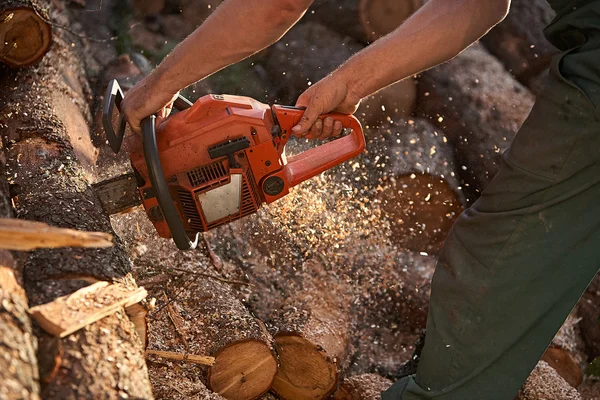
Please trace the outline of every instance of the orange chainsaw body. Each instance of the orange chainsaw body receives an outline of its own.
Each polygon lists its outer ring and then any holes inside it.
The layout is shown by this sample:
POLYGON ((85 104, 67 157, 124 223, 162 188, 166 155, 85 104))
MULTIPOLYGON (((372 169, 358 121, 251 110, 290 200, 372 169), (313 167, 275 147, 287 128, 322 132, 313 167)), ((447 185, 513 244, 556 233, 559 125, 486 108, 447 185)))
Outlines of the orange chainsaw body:
MULTIPOLYGON (((286 195, 293 186, 351 158, 363 151, 365 143, 360 123, 351 115, 331 113, 320 117, 332 116, 353 131, 349 134, 322 144, 286 159, 284 149, 293 128, 304 114, 304 109, 276 105, 270 106, 247 97, 223 95, 205 95, 188 108, 171 115, 155 128, 156 149, 168 191, 187 235, 205 231, 256 212, 263 203, 270 203, 286 195)), ((148 216, 161 237, 172 238, 171 229, 163 214, 150 178, 148 162, 145 158, 143 135, 132 135, 125 138, 136 177, 141 199, 148 216)))

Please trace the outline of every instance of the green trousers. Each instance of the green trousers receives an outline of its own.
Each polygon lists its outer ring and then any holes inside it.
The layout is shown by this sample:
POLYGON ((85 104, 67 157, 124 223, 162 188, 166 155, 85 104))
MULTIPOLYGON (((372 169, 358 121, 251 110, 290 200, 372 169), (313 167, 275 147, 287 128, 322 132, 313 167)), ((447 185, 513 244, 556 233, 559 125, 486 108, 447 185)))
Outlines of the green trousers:
POLYGON ((419 400, 426 399, 449 400, 511 400, 515 395, 600 267, 600 106, 600 45, 592 42, 600 33, 586 32, 573 35, 587 42, 555 57, 548 80, 533 109, 511 146, 503 155, 500 170, 476 202, 459 217, 448 237, 433 278, 425 344, 416 376, 404 377, 381 395, 383 399, 419 400))

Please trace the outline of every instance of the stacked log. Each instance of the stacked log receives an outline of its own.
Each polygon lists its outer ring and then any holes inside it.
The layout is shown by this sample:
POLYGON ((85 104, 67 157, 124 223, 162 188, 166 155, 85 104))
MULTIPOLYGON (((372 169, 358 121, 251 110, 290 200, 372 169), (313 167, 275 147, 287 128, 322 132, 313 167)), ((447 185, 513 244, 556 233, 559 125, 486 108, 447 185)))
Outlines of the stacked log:
POLYGON ((0 6, 0 61, 12 67, 25 67, 39 62, 49 49, 52 42, 52 30, 49 22, 47 9, 50 3, 43 0, 5 0, 0 6))
POLYGON ((509 15, 482 38, 482 42, 491 53, 503 62, 508 70, 523 84, 531 88, 535 88, 537 76, 550 66, 551 57, 558 51, 545 37, 543 30, 551 22, 555 14, 547 0, 512 0, 509 15))
MULTIPOLYGON (((8 156, 7 165, 11 186, 11 197, 18 217, 81 230, 111 232, 110 222, 85 177, 94 161, 96 152, 90 141, 88 126, 89 116, 85 86, 86 78, 77 51, 57 35, 53 47, 37 68, 26 69, 15 73, 1 85, 5 101, 0 106, 0 131, 8 156)), ((143 352, 133 324, 123 311, 119 311, 62 339, 56 339, 36 329, 40 344, 38 354, 44 398, 124 397, 152 398, 143 352)), ((103 249, 63 249, 39 250, 27 254, 24 261, 24 286, 31 306, 42 304, 87 285, 90 279, 116 281, 130 287, 135 285, 129 273, 131 267, 118 243, 114 247, 103 249)))
POLYGON ((377 400, 381 398, 381 393, 387 389, 392 385, 392 381, 388 379, 375 374, 364 374, 362 375, 358 375, 345 379, 340 387, 333 396, 333 399, 338 400, 377 400))
POLYGON ((341 2, 333 0, 316 0, 306 15, 309 20, 315 20, 333 30, 365 44, 372 42, 392 31, 423 4, 425 0, 353 0, 341 2))
MULTIPOLYGON (((284 104, 294 104, 298 96, 312 84, 317 82, 333 71, 355 53, 361 50, 364 46, 354 40, 343 36, 315 22, 309 22, 292 28, 283 38, 270 49, 266 62, 266 66, 276 85, 280 101, 284 104)), ((408 78, 403 81, 394 84, 367 98, 364 105, 359 108, 357 114, 366 125, 377 126, 390 120, 397 120, 405 118, 411 114, 414 107, 416 95, 416 87, 412 78, 408 78)))
POLYGON ((501 155, 508 147, 533 106, 534 96, 510 75, 499 61, 492 56, 479 44, 475 44, 464 51, 453 60, 423 73, 419 83, 419 109, 441 127, 456 150, 457 158, 468 199, 473 201, 494 176, 499 167, 501 155))
MULTIPOLYGON (((2 384, 0 388, 0 398, 15 399, 20 398, 39 399, 39 375, 36 355, 37 345, 37 339, 33 333, 31 321, 27 312, 28 306, 27 298, 24 291, 17 281, 16 270, 16 263, 10 252, 6 250, 0 250, 0 349, 0 380, 2 384)), ((6 161, 4 154, 3 145, 0 151, 0 217, 7 217, 11 216, 10 196, 4 168, 6 161)))

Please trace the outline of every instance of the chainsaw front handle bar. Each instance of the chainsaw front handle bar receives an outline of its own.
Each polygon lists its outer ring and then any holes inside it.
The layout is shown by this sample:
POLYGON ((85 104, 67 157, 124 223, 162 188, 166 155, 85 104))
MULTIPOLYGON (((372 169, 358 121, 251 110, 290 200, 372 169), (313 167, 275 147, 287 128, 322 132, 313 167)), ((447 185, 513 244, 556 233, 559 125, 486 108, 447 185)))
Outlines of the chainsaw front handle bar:
POLYGON ((172 238, 179 250, 186 250, 195 249, 198 242, 199 234, 196 232, 194 240, 190 239, 182 223, 178 212, 169 191, 169 188, 164 176, 157 145, 155 125, 156 121, 156 116, 152 115, 142 120, 141 126, 142 130, 142 142, 144 155, 152 187, 155 191, 156 197, 160 208, 171 233, 172 238))
MULTIPOLYGON (((114 79, 109 82, 104 99, 103 115, 102 120, 104 129, 110 146, 114 153, 118 153, 122 145, 126 127, 126 121, 125 117, 121 112, 121 103, 124 97, 123 93, 117 80, 114 79), (117 109, 119 121, 117 131, 115 131, 113 124, 113 115, 115 111, 115 105, 117 109)), ((193 105, 190 101, 179 94, 173 104, 173 108, 177 111, 185 110, 193 105)))
MULTIPOLYGON (((361 124, 353 115, 337 113, 328 113, 318 117, 322 120, 329 117, 341 122, 343 127, 353 130, 350 134, 333 140, 291 157, 284 168, 290 188, 362 153, 365 147, 365 140, 361 124)), ((305 108, 301 107, 281 106, 272 106, 282 130, 287 131, 288 135, 292 133, 291 128, 297 124, 304 114, 305 108)))

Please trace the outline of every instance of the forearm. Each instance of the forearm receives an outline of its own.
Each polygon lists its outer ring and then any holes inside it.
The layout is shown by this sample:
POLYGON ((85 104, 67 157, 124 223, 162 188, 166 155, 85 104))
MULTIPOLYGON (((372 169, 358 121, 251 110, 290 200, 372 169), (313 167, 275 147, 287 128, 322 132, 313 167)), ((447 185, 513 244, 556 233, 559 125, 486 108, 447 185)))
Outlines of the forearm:
POLYGON ((348 83, 348 87, 354 96, 361 98, 377 91, 395 82, 451 59, 482 36, 505 17, 510 2, 503 0, 431 0, 393 32, 355 55, 334 73, 342 75, 348 83))
POLYGON ((272 44, 283 36, 288 29, 296 23, 312 2, 312 0, 297 0, 293 2, 278 0, 227 0, 198 28, 175 49, 159 66, 154 73, 155 77, 161 81, 161 86, 167 90, 175 92, 229 65, 242 60, 272 44))

